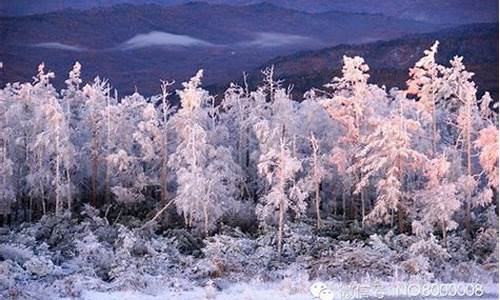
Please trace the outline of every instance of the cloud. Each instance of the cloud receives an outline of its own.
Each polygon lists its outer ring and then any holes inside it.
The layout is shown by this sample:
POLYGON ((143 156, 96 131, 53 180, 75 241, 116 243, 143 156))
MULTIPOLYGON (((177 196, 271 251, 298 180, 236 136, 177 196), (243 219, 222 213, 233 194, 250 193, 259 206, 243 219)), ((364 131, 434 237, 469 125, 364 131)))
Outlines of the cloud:
POLYGON ((212 44, 208 42, 188 36, 184 35, 178 35, 165 32, 153 31, 146 34, 139 34, 130 39, 122 44, 121 48, 126 50, 158 46, 183 46, 187 47, 194 46, 211 46, 212 44))
POLYGON ((47 42, 43 43, 40 43, 32 45, 35 47, 51 49, 57 49, 71 51, 83 51, 86 49, 75 46, 65 44, 56 42, 47 42))
POLYGON ((240 43, 239 45, 243 46, 258 47, 277 47, 296 44, 301 44, 313 41, 313 39, 305 36, 272 32, 264 32, 260 33, 257 33, 254 40, 240 43))

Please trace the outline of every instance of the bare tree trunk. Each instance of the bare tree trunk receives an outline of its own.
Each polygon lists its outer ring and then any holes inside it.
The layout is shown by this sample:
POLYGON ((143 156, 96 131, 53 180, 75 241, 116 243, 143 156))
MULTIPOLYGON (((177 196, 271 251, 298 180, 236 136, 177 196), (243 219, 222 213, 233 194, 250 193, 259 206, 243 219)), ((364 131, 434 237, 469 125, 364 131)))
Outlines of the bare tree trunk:
POLYGON ((401 206, 400 206, 397 211, 398 223, 398 231, 400 234, 404 232, 404 214, 401 206))
POLYGON ((358 197, 355 197, 354 192, 353 194, 351 190, 350 208, 350 219, 353 220, 357 219, 358 217, 358 201, 355 199, 358 199, 358 197))
POLYGON ((437 125, 437 120, 435 100, 433 99, 432 98, 433 103, 432 104, 432 135, 431 139, 432 143, 432 158, 435 158, 436 156, 436 143, 437 125))
POLYGON ((56 140, 55 144, 56 150, 56 163, 55 167, 56 171, 55 185, 56 193, 56 216, 60 215, 61 211, 60 186, 60 161, 59 146, 60 148, 59 141, 59 124, 57 124, 56 133, 56 140))
MULTIPOLYGON (((471 138, 471 103, 466 104, 467 109, 466 138, 466 144, 467 166, 467 172, 468 176, 472 176, 472 163, 471 159, 472 155, 471 138)), ((471 234, 471 195, 467 195, 466 203, 465 207, 464 226, 465 224, 466 233, 469 237, 471 234)))
MULTIPOLYGON (((105 165, 104 194, 104 200, 105 204, 109 204, 111 199, 111 192, 110 173, 111 167, 107 156, 111 155, 110 151, 111 147, 111 119, 110 106, 110 102, 109 91, 106 97, 106 150, 105 165)), ((115 91, 115 98, 117 98, 116 89, 115 91)))
POLYGON ((447 246, 447 232, 445 224, 445 221, 443 221, 441 222, 442 228, 442 230, 443 242, 446 248, 447 246))
POLYGON ((104 202, 109 205, 111 197, 110 182, 110 165, 108 160, 106 157, 105 162, 105 171, 104 190, 104 202))
POLYGON ((95 207, 96 209, 98 206, 97 196, 98 164, 99 164, 98 159, 98 153, 96 137, 96 133, 94 132, 93 136, 92 155, 92 159, 91 157, 92 163, 91 188, 91 205, 95 207))
MULTIPOLYGON (((168 139, 166 126, 167 119, 166 114, 164 111, 163 127, 162 144, 161 155, 161 159, 160 182, 160 201, 163 205, 167 200, 167 171, 168 155, 167 151, 168 139)), ((164 110, 167 110, 166 105, 164 102, 164 110)))
POLYGON ((28 215, 26 202, 27 198, 25 197, 23 197, 22 201, 21 201, 23 213, 23 221, 27 221, 28 219, 28 215))
POLYGON ((282 242, 283 236, 284 218, 284 204, 282 199, 280 202, 279 210, 279 214, 278 241, 278 252, 280 256, 282 253, 282 242))
MULTIPOLYGON (((158 211, 152 219, 144 224, 141 228, 142 229, 144 228, 148 225, 154 222, 171 204, 173 204, 175 199, 173 199, 169 201, 162 209, 158 211)), ((186 216, 185 219, 185 223, 187 226, 188 222, 186 216)))
POLYGON ((365 226, 365 194, 364 190, 362 191, 361 192, 361 208, 362 212, 361 219, 362 228, 366 227, 365 226))
POLYGON ((344 222, 346 219, 346 194, 345 187, 343 187, 342 190, 342 215, 344 222))
POLYGON ((67 190, 68 188, 67 195, 67 199, 68 209, 71 213, 72 207, 72 201, 71 186, 71 179, 70 170, 66 170, 67 180, 67 190))
POLYGON ((391 208, 391 225, 390 223, 391 231, 394 227, 394 209, 391 208))
POLYGON ((29 197, 28 202, 29 200, 29 211, 28 222, 32 222, 33 216, 33 202, 32 197, 29 197))
POLYGON ((320 184, 316 184, 315 199, 316 210, 317 222, 317 229, 319 230, 321 227, 321 223, 320 204, 320 184))
POLYGON ((162 158, 161 161, 160 180, 160 203, 164 204, 166 202, 167 196, 167 182, 166 165, 165 158, 162 158))
POLYGON ((207 237, 209 232, 208 227, 208 218, 207 203, 205 203, 203 207, 204 219, 204 227, 205 237, 207 237))
POLYGON ((335 194, 333 197, 332 203, 333 201, 332 205, 333 215, 334 217, 338 215, 338 209, 337 198, 335 194))

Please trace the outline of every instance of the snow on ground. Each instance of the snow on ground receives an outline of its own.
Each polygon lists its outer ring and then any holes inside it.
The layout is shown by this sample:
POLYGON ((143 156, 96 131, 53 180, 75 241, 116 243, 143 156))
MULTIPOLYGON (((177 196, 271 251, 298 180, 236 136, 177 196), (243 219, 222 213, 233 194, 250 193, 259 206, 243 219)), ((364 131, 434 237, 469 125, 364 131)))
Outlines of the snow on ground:
MULTIPOLYGON (((329 300, 372 299, 425 299, 432 300, 471 299, 499 299, 499 287, 498 283, 488 284, 481 286, 482 296, 477 295, 469 296, 453 296, 423 297, 415 295, 418 291, 425 291, 425 284, 414 284, 412 285, 404 283, 372 283, 369 285, 357 285, 358 289, 357 292, 353 285, 349 285, 331 282, 324 283, 332 292, 330 297, 314 298, 308 288, 314 283, 302 283, 300 287, 283 282, 278 284, 264 283, 253 284, 239 283, 233 285, 221 291, 217 291, 213 297, 207 297, 207 290, 201 287, 185 291, 170 291, 166 290, 155 295, 150 295, 134 291, 111 292, 111 293, 91 291, 84 292, 81 299, 84 300, 202 300, 206 299, 227 300, 310 300, 314 299, 329 300), (402 296, 402 292, 406 286, 412 291, 413 295, 402 296)), ((455 283, 446 286, 464 287, 468 286, 471 287, 476 284, 455 283)), ((70 300, 70 298, 59 299, 62 300, 70 300)))

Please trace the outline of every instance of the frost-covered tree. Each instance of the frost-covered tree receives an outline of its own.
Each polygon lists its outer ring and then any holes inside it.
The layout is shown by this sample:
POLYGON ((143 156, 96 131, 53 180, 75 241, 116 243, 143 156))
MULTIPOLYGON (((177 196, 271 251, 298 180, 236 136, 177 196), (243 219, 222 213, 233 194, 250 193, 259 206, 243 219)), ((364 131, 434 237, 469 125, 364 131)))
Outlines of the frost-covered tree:
POLYGON ((235 134, 236 138, 231 139, 233 142, 233 147, 236 154, 237 161, 244 170, 247 166, 248 167, 250 151, 249 141, 253 115, 252 112, 253 108, 253 100, 249 94, 248 88, 244 88, 232 82, 229 87, 224 93, 224 97, 221 103, 221 107, 223 111, 221 115, 222 120, 231 132, 235 134))
POLYGON ((183 216, 188 227, 194 226, 201 227, 206 236, 237 197, 241 171, 238 164, 234 162, 229 148, 223 145, 215 145, 211 143, 217 138, 218 126, 217 117, 212 109, 213 97, 200 87, 203 74, 201 69, 189 82, 183 83, 183 89, 177 92, 181 101, 181 107, 172 120, 173 129, 176 135, 177 143, 175 151, 170 158, 171 166, 176 173, 177 191, 174 199, 178 212, 183 216))
POLYGON ((74 187, 76 199, 80 198, 85 186, 87 185, 88 169, 84 167, 89 159, 85 155, 85 145, 87 133, 83 122, 83 114, 87 98, 81 87, 82 82, 81 75, 81 65, 77 61, 70 72, 67 80, 65 81, 66 89, 61 90, 61 100, 60 102, 64 112, 65 121, 68 127, 69 141, 74 146, 73 163, 74 167, 67 173, 68 181, 71 181, 74 187))
POLYGON ((499 133, 498 129, 495 125, 491 125, 479 131, 479 135, 474 143, 476 147, 480 150, 479 160, 482 167, 486 174, 488 180, 488 184, 494 189, 498 191, 499 181, 499 167, 498 169, 499 161, 499 133))
MULTIPOLYGON (((122 133, 112 132, 116 142, 112 143, 113 148, 127 153, 129 164, 120 168, 123 173, 113 175, 115 184, 114 191, 121 190, 122 195, 128 189, 127 193, 134 200, 142 199, 142 194, 145 187, 159 187, 160 193, 160 203, 166 206, 167 194, 168 166, 168 139, 169 135, 168 122, 172 110, 167 98, 169 95, 168 88, 172 83, 162 82, 162 95, 147 100, 136 93, 124 99, 117 107, 119 118, 115 120, 115 127, 121 125, 120 129, 122 133), (121 136, 126 133, 132 131, 131 139, 121 136), (160 99, 160 105, 155 109, 155 101, 160 99), (133 183, 129 178, 137 178, 133 183)), ((114 157, 112 153, 110 157, 112 161, 114 157)))
POLYGON ((309 190, 313 193, 314 200, 314 204, 316 216, 316 223, 317 229, 321 229, 321 215, 320 211, 321 201, 321 187, 323 182, 331 175, 328 171, 327 166, 328 166, 329 158, 321 151, 319 142, 312 132, 309 139, 310 145, 312 150, 310 155, 306 160, 306 164, 307 174, 305 180, 309 190))
POLYGON ((83 160, 87 162, 90 175, 90 203, 97 208, 100 204, 98 200, 99 190, 99 181, 103 168, 103 163, 107 154, 106 148, 107 124, 107 107, 109 99, 109 87, 105 81, 97 77, 92 84, 88 84, 83 87, 83 91, 86 97, 84 107, 82 114, 83 121, 81 127, 85 135, 83 160))
POLYGON ((50 143, 52 146, 53 141, 43 141, 42 138, 44 131, 45 114, 39 109, 44 103, 43 99, 51 99, 51 102, 57 96, 55 90, 50 83, 50 79, 54 77, 54 73, 50 72, 46 73, 44 63, 38 67, 38 73, 34 80, 33 85, 25 85, 27 100, 24 113, 31 116, 31 124, 25 123, 24 145, 25 153, 24 162, 27 168, 26 177, 26 187, 30 192, 33 198, 37 198, 41 201, 44 213, 46 210, 46 202, 50 196, 49 193, 53 188, 51 181, 51 168, 46 153, 50 155, 50 151, 45 151, 44 144, 50 143))
POLYGON ((437 146, 440 140, 439 136, 438 127, 439 109, 438 105, 446 95, 446 91, 443 87, 442 70, 442 66, 436 63, 436 56, 439 44, 437 40, 431 47, 430 49, 424 51, 424 55, 420 60, 416 62, 415 66, 411 68, 409 74, 410 78, 407 82, 407 90, 408 94, 417 96, 419 102, 430 120, 429 138, 431 141, 431 157, 435 157, 438 151, 437 146))
POLYGON ((270 128, 268 122, 263 121, 255 125, 258 138, 261 142, 262 153, 260 158, 259 169, 259 173, 266 179, 268 187, 266 193, 261 199, 256 209, 256 213, 261 223, 266 224, 270 219, 278 223, 277 242, 278 253, 282 253, 283 233, 286 219, 289 210, 293 211, 295 215, 299 215, 304 212, 307 206, 305 200, 307 195, 299 185, 297 178, 298 173, 302 168, 302 162, 293 155, 292 144, 285 136, 285 127, 281 126, 270 128))
POLYGON ((160 161, 160 178, 159 182, 160 186, 160 201, 164 206, 167 199, 168 167, 168 154, 169 132, 168 123, 170 115, 172 114, 174 110, 171 106, 167 99, 170 95, 168 89, 174 82, 162 81, 161 89, 162 93, 160 97, 161 101, 160 107, 161 115, 159 123, 160 131, 160 151, 159 155, 160 161))
POLYGON ((73 158, 74 149, 69 138, 70 138, 69 126, 65 118, 63 109, 59 102, 58 95, 50 83, 50 79, 55 75, 51 72, 45 72, 43 63, 39 68, 39 72, 34 82, 30 95, 39 101, 35 107, 33 123, 35 124, 34 131, 25 145, 29 155, 28 173, 26 177, 26 181, 33 196, 40 198, 44 207, 44 199, 48 199, 53 201, 55 205, 55 211, 58 216, 61 213, 64 205, 63 201, 66 200, 68 209, 72 206, 72 190, 70 177, 70 173, 74 163, 73 158))
POLYGON ((158 154, 160 147, 160 140, 161 132, 158 126, 157 113, 153 104, 136 92, 131 95, 125 97, 114 107, 107 107, 112 110, 110 113, 113 117, 110 121, 110 128, 113 138, 109 146, 111 151, 107 158, 109 162, 110 172, 110 181, 111 189, 117 201, 121 203, 131 204, 144 200, 145 195, 142 193, 145 187, 157 184, 158 173, 157 162, 159 162, 158 154), (148 172, 153 172, 152 176, 148 176, 148 172))
POLYGON ((61 91, 61 100, 65 113, 68 122, 72 131, 71 134, 75 136, 72 139, 76 142, 82 142, 78 140, 79 136, 80 123, 82 120, 82 112, 84 111, 84 107, 86 99, 85 95, 81 89, 82 80, 80 76, 81 76, 81 64, 77 61, 69 73, 68 79, 65 82, 67 88, 61 91))
POLYGON ((40 113, 39 109, 43 104, 43 99, 50 97, 56 97, 56 93, 49 81, 55 75, 51 72, 45 72, 45 66, 42 64, 38 66, 38 72, 32 83, 16 84, 6 87, 4 91, 11 97, 7 107, 6 116, 5 120, 12 131, 12 142, 9 146, 13 161, 15 165, 14 174, 15 180, 16 198, 20 203, 22 198, 29 197, 31 204, 40 204, 42 209, 43 213, 47 212, 47 190, 50 183, 48 178, 39 175, 48 173, 43 171, 45 165, 41 155, 37 155, 32 151, 31 146, 35 141, 36 136, 43 130, 43 114, 40 113))
POLYGON ((454 122, 458 130, 457 143, 465 157, 465 177, 458 181, 463 184, 459 188, 464 192, 464 223, 468 232, 470 232, 471 212, 473 204, 473 196, 477 191, 479 183, 473 168, 473 143, 477 130, 482 124, 476 96, 477 91, 474 82, 472 81, 473 73, 467 71, 463 63, 463 58, 455 56, 450 62, 451 66, 444 71, 444 76, 448 89, 451 93, 447 101, 449 111, 450 109, 455 117, 454 122))
MULTIPOLYGON (((283 87, 283 81, 274 78, 274 67, 263 69, 262 73, 264 76, 262 85, 258 87, 256 91, 250 94, 254 98, 255 108, 254 110, 255 116, 252 120, 253 132, 256 138, 253 142, 255 143, 251 156, 251 160, 255 165, 257 173, 259 173, 259 164, 263 154, 262 143, 259 132, 257 132, 258 124, 268 123, 269 128, 281 128, 281 137, 290 141, 291 150, 293 155, 297 157, 297 151, 298 127, 299 129, 297 114, 299 104, 291 99, 291 90, 283 87)), ((259 191, 265 190, 266 182, 261 176, 257 181, 255 189, 259 191)), ((259 192, 256 197, 262 196, 259 192)))
POLYGON ((479 151, 479 162, 485 173, 488 182, 488 186, 492 189, 485 188, 481 199, 488 203, 491 199, 495 199, 495 202, 498 208, 499 175, 499 142, 498 119, 498 114, 494 113, 489 106, 492 99, 488 93, 487 93, 482 97, 481 106, 481 115, 485 121, 486 125, 478 132, 478 136, 474 143, 475 148, 479 151))
POLYGON ((41 151, 51 166, 52 172, 51 176, 52 188, 55 194, 56 214, 60 214, 63 207, 63 198, 67 199, 67 206, 71 211, 72 203, 72 186, 70 174, 73 167, 74 148, 70 140, 69 125, 64 116, 64 112, 62 107, 56 98, 49 98, 45 104, 40 108, 45 115, 46 127, 43 132, 37 136, 35 144, 32 145, 35 151, 41 151))
POLYGON ((241 194, 251 198, 255 196, 257 176, 255 157, 253 154, 258 151, 258 142, 253 131, 253 125, 259 121, 263 115, 264 111, 263 107, 267 106, 264 95, 259 92, 255 92, 251 94, 246 83, 246 75, 244 76, 245 84, 244 88, 232 82, 229 87, 224 93, 224 97, 221 102, 221 111, 219 115, 220 121, 229 134, 226 134, 225 140, 219 140, 231 147, 234 158, 242 170, 245 179, 240 188, 241 194))
MULTIPOLYGON (((380 105, 386 101, 386 94, 384 90, 372 84, 368 84, 369 74, 368 75, 369 68, 362 57, 350 57, 344 56, 343 60, 342 77, 334 77, 330 83, 325 85, 329 92, 321 92, 325 95, 318 97, 318 100, 328 113, 333 120, 341 126, 342 133, 338 140, 339 146, 334 148, 332 155, 332 159, 346 161, 347 165, 352 165, 356 164, 356 159, 355 155, 361 148, 361 141, 362 137, 370 133, 377 122, 375 114, 384 109, 384 105, 380 105)), ((345 168, 344 178, 343 182, 347 190, 351 189, 353 184, 360 180, 360 171, 354 168, 345 168)), ((365 214, 365 209, 366 199, 364 190, 360 190, 360 197, 359 201, 361 208, 361 219, 365 214)), ((353 199, 351 199, 350 210, 351 217, 356 217, 356 203, 352 203, 353 199)))
POLYGON ((14 165, 9 156, 9 146, 10 138, 13 132, 8 126, 7 121, 7 111, 8 107, 6 93, 0 90, 0 215, 6 215, 10 214, 10 208, 15 199, 15 192, 13 178, 14 180, 14 165))
POLYGON ((399 231, 403 232, 403 214, 410 209, 404 201, 405 195, 408 190, 405 179, 408 174, 421 168, 426 160, 426 156, 415 150, 412 141, 412 136, 418 134, 420 130, 420 122, 406 117, 405 99, 399 91, 392 103, 393 108, 389 116, 380 121, 375 131, 363 138, 363 149, 355 154, 356 162, 350 167, 361 171, 361 180, 357 183, 355 193, 359 193, 371 183, 377 187, 377 200, 373 209, 365 218, 372 223, 389 223, 392 227, 394 213, 398 212, 398 221, 399 231))
POLYGON ((437 226, 441 231, 443 238, 446 244, 447 232, 457 228, 458 224, 453 219, 453 215, 461 208, 461 203, 458 197, 458 192, 455 183, 448 181, 448 174, 450 165, 445 156, 441 156, 428 161, 425 167, 425 175, 427 178, 425 189, 417 192, 417 197, 421 203, 420 220, 413 223, 412 225, 414 232, 418 235, 425 235, 431 233, 433 226, 437 226))

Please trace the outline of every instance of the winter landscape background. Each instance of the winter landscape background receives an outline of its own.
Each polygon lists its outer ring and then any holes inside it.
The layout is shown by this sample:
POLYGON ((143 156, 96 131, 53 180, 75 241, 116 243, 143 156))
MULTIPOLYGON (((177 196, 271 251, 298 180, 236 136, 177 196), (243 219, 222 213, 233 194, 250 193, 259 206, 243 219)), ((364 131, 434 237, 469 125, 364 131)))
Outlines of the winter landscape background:
POLYGON ((330 299, 363 298, 364 294, 343 294, 367 284, 370 298, 378 298, 378 289, 388 298, 498 298, 498 1, 321 0, 217 1, 192 2, 180 0, 44 1, 0 1, 0 299, 330 299), (400 294, 404 283, 419 289, 419 295, 400 294))

